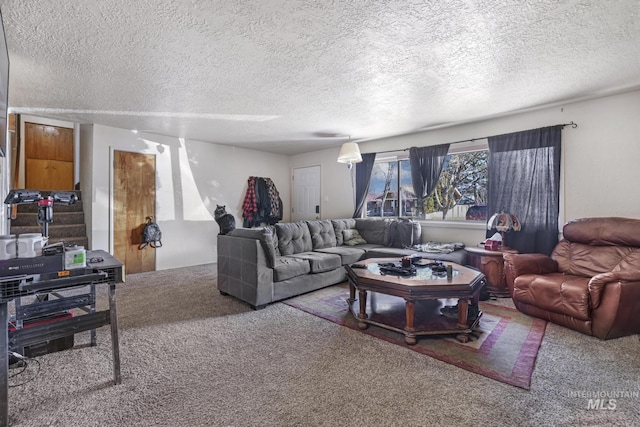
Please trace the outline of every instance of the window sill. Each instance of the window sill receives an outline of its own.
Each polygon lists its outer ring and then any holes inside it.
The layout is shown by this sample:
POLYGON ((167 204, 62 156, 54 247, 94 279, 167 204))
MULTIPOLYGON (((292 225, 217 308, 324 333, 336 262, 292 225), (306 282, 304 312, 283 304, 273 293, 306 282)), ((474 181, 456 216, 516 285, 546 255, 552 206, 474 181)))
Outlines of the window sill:
POLYGON ((481 221, 476 222, 466 221, 443 221, 423 220, 419 220, 422 227, 443 228, 469 229, 486 230, 486 223, 481 221))

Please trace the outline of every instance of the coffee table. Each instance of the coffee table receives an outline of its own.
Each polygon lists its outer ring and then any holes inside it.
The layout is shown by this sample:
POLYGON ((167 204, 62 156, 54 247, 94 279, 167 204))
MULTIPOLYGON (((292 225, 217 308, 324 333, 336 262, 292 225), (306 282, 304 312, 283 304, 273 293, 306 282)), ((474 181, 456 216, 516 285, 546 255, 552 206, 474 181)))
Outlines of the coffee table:
POLYGON ((416 342, 416 337, 421 335, 454 334, 460 342, 467 342, 470 334, 478 325, 482 312, 478 309, 477 314, 470 318, 468 314, 469 303, 478 304, 480 290, 485 280, 484 275, 479 271, 453 263, 443 262, 445 266, 450 265, 453 271, 452 278, 438 274, 428 267, 416 267, 416 276, 407 276, 380 273, 380 263, 393 263, 400 267, 400 260, 396 258, 375 258, 358 262, 366 268, 357 268, 347 265, 346 269, 350 287, 349 310, 357 320, 359 329, 365 329, 371 324, 404 334, 406 343, 413 346, 416 342), (458 319, 449 318, 441 314, 440 309, 447 304, 454 305, 458 303, 458 319), (359 309, 355 311, 355 301, 359 301, 359 309))

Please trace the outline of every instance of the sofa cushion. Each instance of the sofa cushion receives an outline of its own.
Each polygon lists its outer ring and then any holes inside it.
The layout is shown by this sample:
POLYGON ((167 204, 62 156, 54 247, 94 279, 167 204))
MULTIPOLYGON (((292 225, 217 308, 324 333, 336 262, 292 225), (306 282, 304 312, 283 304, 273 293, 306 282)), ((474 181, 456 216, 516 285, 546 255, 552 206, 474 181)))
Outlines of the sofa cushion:
POLYGON ((317 250, 317 252, 327 253, 340 255, 342 265, 352 264, 358 262, 363 256, 366 250, 359 248, 344 246, 336 246, 338 247, 326 248, 317 250))
POLYGON ((385 245, 388 231, 389 221, 385 219, 375 218, 356 218, 356 227, 359 233, 368 243, 375 244, 385 245))
POLYGON ((334 228, 330 220, 321 220, 319 221, 307 221, 307 225, 311 236, 313 250, 336 246, 337 242, 334 228))
POLYGON ((264 237, 265 243, 269 248, 269 250, 273 252, 276 257, 281 255, 278 245, 278 239, 276 230, 273 225, 269 225, 264 228, 264 237))
POLYGON ((414 255, 418 257, 422 255, 418 252, 408 249, 384 247, 373 248, 367 251, 367 258, 380 258, 397 257, 410 256, 414 255))
POLYGON ((346 229, 342 231, 343 237, 344 245, 353 246, 357 245, 366 244, 367 242, 359 233, 356 229, 346 229))
POLYGON ((246 228, 237 228, 230 231, 227 235, 236 237, 240 237, 259 240, 265 252, 266 256, 267 264, 270 268, 274 267, 275 258, 280 255, 277 236, 273 226, 268 226, 263 228, 254 228, 250 229, 246 228))
POLYGON ((527 274, 518 276, 514 281, 513 299, 554 313, 563 314, 584 321, 591 320, 589 304, 588 278, 557 273, 543 275, 527 274))
POLYGON ((274 282, 282 281, 306 274, 310 273, 310 266, 307 260, 300 258, 295 258, 288 256, 278 256, 275 260, 273 271, 273 278, 274 282))
POLYGON ((340 255, 320 252, 303 252, 289 256, 291 257, 306 260, 310 266, 311 273, 320 273, 342 267, 342 264, 340 255))
POLYGON ((357 247, 366 250, 364 258, 398 258, 404 256, 418 256, 424 259, 436 261, 441 261, 452 262, 463 266, 467 264, 467 252, 464 250, 456 250, 450 253, 424 253, 409 249, 395 248, 391 248, 378 245, 371 247, 373 245, 361 245, 357 247))
POLYGON ((352 218, 349 219, 343 219, 331 220, 332 225, 333 225, 337 243, 335 245, 339 246, 343 244, 343 230, 348 229, 356 229, 356 220, 352 218))
POLYGON ((419 222, 414 220, 401 218, 392 220, 389 223, 387 240, 386 241, 386 245, 391 247, 400 248, 410 247, 413 245, 421 243, 421 226, 419 222))
POLYGON ((279 223, 275 225, 278 241, 278 247, 282 256, 309 251, 313 250, 311 238, 307 224, 304 222, 298 222, 294 223, 279 223))

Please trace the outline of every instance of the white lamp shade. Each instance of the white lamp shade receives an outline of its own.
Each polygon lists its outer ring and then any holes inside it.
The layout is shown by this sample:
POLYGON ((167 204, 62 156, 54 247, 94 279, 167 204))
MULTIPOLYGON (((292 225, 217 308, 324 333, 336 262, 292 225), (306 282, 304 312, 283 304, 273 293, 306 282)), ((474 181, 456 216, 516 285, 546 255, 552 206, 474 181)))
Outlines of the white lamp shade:
POLYGON ((353 142, 347 142, 342 145, 337 161, 337 162, 350 164, 362 162, 362 157, 357 143, 353 142))

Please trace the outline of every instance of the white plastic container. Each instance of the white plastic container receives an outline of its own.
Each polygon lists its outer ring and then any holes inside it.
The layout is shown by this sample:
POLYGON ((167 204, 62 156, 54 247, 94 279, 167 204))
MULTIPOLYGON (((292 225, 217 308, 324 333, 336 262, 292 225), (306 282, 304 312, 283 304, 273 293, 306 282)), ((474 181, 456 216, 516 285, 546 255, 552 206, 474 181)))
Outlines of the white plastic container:
POLYGON ((17 239, 16 235, 2 235, 0 238, 0 260, 12 259, 17 257, 17 239))
POLYGON ((42 255, 43 238, 41 233, 25 233, 19 235, 17 241, 17 258, 31 258, 42 255))
POLYGON ((68 270, 78 268, 86 268, 86 252, 84 246, 76 246, 74 247, 65 249, 65 269, 68 270))

